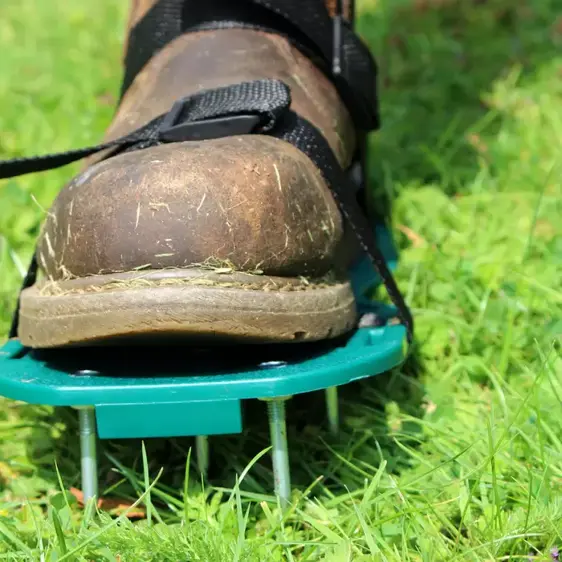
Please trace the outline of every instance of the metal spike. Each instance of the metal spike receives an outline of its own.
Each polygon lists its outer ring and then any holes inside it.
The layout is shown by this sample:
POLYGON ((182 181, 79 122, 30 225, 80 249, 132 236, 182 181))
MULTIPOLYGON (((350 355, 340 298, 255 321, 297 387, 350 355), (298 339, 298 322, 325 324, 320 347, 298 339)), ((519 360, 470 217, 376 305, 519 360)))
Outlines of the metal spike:
POLYGON ((94 407, 83 407, 78 410, 79 414, 79 425, 81 456, 81 469, 83 500, 85 504, 91 499, 98 496, 98 481, 97 458, 97 438, 95 412, 94 407))
POLYGON ((288 447, 285 412, 285 402, 286 398, 279 398, 268 401, 268 414, 272 447, 272 459, 274 478, 275 492, 283 509, 290 504, 291 488, 288 447))
POLYGON ((329 427, 331 432, 335 437, 339 432, 339 412, 338 395, 338 391, 337 387, 328 387, 325 392, 327 413, 328 417, 329 427))
POLYGON ((208 471, 209 465, 209 444, 207 436, 196 436, 196 456, 197 466, 200 473, 205 481, 207 478, 208 471))

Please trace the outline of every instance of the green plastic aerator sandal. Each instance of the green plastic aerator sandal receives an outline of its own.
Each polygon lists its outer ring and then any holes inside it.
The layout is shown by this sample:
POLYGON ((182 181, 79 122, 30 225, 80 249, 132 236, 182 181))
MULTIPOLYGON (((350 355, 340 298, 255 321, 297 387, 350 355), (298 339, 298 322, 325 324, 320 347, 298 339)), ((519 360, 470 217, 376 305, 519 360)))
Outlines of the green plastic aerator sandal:
POLYGON ((201 4, 186 0, 147 0, 136 4, 131 15, 121 101, 102 145, 68 152, 0 162, 0 179, 43 171, 88 157, 87 166, 59 194, 48 214, 18 300, 9 342, 0 351, 0 394, 17 400, 79 409, 84 498, 97 496, 96 439, 196 436, 199 468, 205 474, 208 462, 207 436, 241 432, 243 400, 266 400, 269 408, 276 492, 285 505, 291 498, 284 402, 295 394, 325 390, 331 430, 338 430, 337 386, 392 369, 404 359, 406 346, 413 338, 413 320, 391 273, 397 258, 388 229, 368 216, 364 182, 366 133, 378 127, 375 63, 353 29, 353 3, 318 0, 210 0, 201 4), (367 296, 374 285, 384 284, 393 306, 372 303, 367 296), (228 353, 217 353, 217 346, 226 346, 228 353))

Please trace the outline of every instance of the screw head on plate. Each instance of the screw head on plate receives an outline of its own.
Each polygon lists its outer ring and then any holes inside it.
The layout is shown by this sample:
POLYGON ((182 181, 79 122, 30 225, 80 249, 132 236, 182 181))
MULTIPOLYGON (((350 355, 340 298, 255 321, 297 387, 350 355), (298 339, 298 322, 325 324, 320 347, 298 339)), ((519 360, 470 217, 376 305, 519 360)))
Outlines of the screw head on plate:
POLYGON ((259 364, 259 367, 263 369, 269 369, 283 367, 288 365, 289 364, 285 361, 267 361, 259 364))

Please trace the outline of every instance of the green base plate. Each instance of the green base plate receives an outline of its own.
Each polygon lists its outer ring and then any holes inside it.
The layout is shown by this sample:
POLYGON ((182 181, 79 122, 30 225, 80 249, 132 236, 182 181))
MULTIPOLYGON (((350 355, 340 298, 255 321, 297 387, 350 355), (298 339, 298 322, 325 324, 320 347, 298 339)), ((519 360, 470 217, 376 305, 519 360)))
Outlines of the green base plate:
MULTIPOLYGON (((242 430, 241 400, 268 399, 310 392, 337 386, 388 371, 404 361, 406 346, 406 335, 404 326, 387 324, 383 326, 360 328, 346 338, 311 344, 256 346, 237 346, 203 349, 182 347, 106 347, 83 349, 35 350, 23 347, 18 340, 10 340, 0 351, 0 395, 30 403, 60 406, 95 406, 99 437, 106 438, 163 437, 236 433, 242 430)), ((369 261, 359 261, 351 273, 355 293, 360 296, 377 281, 369 261)), ((361 313, 373 312, 382 322, 394 315, 394 309, 357 297, 361 313)), ((388 230, 378 229, 377 237, 391 267, 395 266, 396 256, 388 230)))
POLYGON ((0 351, 0 394, 12 399, 33 403, 60 406, 96 406, 99 433, 102 438, 155 437, 236 433, 241 431, 241 401, 247 399, 264 399, 310 392, 344 384, 389 370, 404 359, 405 329, 400 325, 374 328, 361 328, 350 337, 334 346, 334 342, 305 345, 220 348, 222 359, 217 361, 216 350, 201 350, 187 348, 117 348, 77 350, 35 351, 24 347, 16 340, 9 341, 0 351))

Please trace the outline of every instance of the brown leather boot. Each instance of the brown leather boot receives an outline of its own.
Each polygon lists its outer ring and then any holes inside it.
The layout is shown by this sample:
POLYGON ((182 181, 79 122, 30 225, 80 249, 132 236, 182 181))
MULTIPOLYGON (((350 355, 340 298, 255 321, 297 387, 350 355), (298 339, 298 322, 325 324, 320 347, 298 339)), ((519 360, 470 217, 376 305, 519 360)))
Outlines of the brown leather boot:
MULTIPOLYGON (((40 348, 157 336, 179 336, 197 341, 292 342, 336 337, 352 329, 358 320, 355 299, 345 270, 358 247, 346 240, 344 222, 326 171, 305 151, 316 149, 298 146, 293 134, 276 135, 265 134, 195 134, 182 142, 145 142, 99 155, 61 191, 47 217, 36 253, 41 278, 22 292, 18 335, 24 345, 40 348)), ((208 25, 204 17, 185 32, 185 27, 148 57, 138 48, 149 19, 158 29, 161 4, 178 7, 178 1, 136 0, 131 13, 128 49, 137 49, 136 62, 127 64, 142 66, 126 88, 105 141, 121 138, 168 112, 177 100, 223 87, 272 79, 282 82, 290 89, 292 114, 310 124, 325 139, 330 157, 344 171, 351 166, 357 147, 357 128, 333 76, 321 66, 318 53, 286 34, 288 27, 278 31, 279 13, 257 5, 256 16, 268 20, 265 25, 208 25)), ((326 0, 332 16, 338 2, 326 0)))

